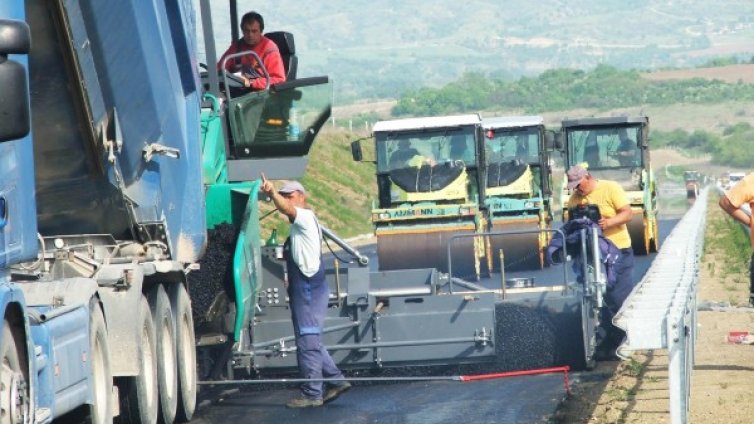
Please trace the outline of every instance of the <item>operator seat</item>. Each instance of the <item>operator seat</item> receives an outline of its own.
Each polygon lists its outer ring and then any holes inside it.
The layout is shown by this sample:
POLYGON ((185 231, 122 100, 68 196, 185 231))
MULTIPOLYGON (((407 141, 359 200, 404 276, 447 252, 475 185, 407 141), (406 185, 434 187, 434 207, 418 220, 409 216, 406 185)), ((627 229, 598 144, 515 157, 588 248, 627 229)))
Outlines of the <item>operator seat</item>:
POLYGON ((295 44, 293 34, 289 32, 281 31, 265 33, 265 36, 272 40, 278 47, 282 58, 286 77, 286 81, 290 81, 296 79, 298 60, 297 56, 295 56, 295 44))

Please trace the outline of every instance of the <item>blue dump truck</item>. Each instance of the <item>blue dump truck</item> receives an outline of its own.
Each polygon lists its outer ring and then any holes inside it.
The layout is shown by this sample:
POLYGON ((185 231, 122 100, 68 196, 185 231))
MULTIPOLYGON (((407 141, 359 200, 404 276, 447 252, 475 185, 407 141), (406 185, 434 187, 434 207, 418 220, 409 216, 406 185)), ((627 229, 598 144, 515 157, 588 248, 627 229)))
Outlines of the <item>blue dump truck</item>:
POLYGON ((191 307, 185 277, 204 251, 206 239, 199 132, 201 90, 196 65, 194 12, 187 2, 82 0, 78 1, 3 0, 0 4, 0 141, 0 256, 3 327, 0 345, 2 357, 0 403, 3 423, 48 422, 73 413, 95 423, 111 423, 115 415, 123 422, 189 421, 196 406, 196 359, 191 307))

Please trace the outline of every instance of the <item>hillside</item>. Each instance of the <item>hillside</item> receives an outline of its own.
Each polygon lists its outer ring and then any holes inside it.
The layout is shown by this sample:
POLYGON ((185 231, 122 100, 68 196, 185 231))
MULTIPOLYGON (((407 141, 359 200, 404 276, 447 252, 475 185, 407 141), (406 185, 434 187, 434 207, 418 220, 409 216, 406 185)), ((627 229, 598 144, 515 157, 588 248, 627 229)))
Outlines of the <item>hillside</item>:
POLYGON ((710 80, 719 80, 731 83, 754 83, 754 64, 737 64, 728 66, 695 68, 671 70, 662 70, 651 72, 643 73, 642 77, 647 79, 659 81, 680 80, 695 78, 700 78, 710 80))

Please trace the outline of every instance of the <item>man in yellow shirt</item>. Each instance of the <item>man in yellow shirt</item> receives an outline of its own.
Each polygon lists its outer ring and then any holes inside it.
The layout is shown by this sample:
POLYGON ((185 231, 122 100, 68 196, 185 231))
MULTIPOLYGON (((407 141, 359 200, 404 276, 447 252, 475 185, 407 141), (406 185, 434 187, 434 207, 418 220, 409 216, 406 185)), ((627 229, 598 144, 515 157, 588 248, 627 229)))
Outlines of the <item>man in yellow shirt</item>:
MULTIPOLYGON (((754 210, 754 173, 750 173, 735 185, 720 198, 719 206, 733 218, 750 228, 750 234, 754 235, 754 224, 749 214, 747 214, 739 208, 745 203, 749 204, 750 210, 754 210)), ((754 307, 754 253, 752 255, 752 260, 750 263, 750 286, 749 305, 754 307)), ((751 240, 753 252, 754 252, 754 238, 753 236, 751 240)))
POLYGON ((610 316, 604 324, 608 332, 607 339, 602 347, 613 352, 624 336, 624 332, 611 324, 610 319, 620 308, 635 286, 633 279, 634 257, 629 232, 626 224, 632 219, 632 213, 629 201, 622 187, 614 181, 595 179, 583 166, 572 166, 567 172, 568 189, 573 191, 566 207, 572 207, 591 204, 598 206, 600 214, 599 225, 605 237, 612 241, 620 251, 620 258, 616 261, 614 268, 616 279, 612 286, 608 285, 605 296, 610 316))

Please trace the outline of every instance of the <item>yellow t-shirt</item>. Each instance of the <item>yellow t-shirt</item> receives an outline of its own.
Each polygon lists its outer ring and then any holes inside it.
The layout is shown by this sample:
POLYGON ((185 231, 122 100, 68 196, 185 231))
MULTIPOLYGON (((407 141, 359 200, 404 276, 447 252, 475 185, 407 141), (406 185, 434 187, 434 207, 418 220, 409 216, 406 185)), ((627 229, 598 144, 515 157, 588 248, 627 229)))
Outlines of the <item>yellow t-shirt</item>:
POLYGON ((741 207, 744 203, 750 203, 754 201, 754 173, 750 173, 737 183, 725 194, 733 206, 737 208, 741 207))
MULTIPOLYGON (((611 218, 617 215, 617 211, 623 207, 629 205, 629 201, 623 188, 615 182, 607 180, 597 180, 595 188, 589 195, 583 196, 577 192, 571 195, 568 202, 568 207, 574 207, 580 205, 594 204, 598 206, 600 214, 603 218, 611 218)), ((604 231, 604 235, 618 247, 622 249, 631 247, 631 239, 626 224, 623 224, 619 226, 610 228, 604 231)))

